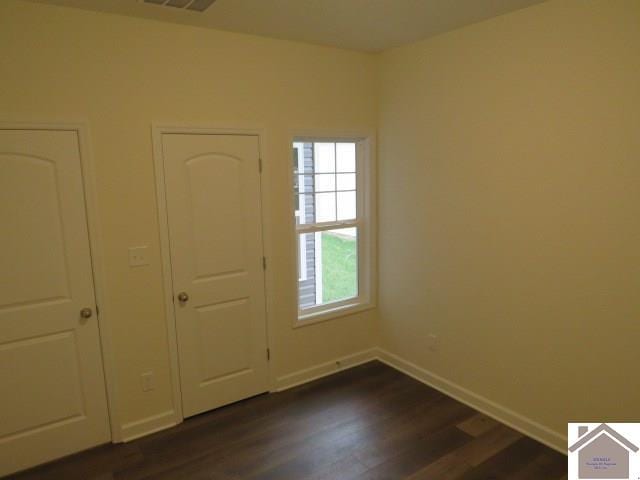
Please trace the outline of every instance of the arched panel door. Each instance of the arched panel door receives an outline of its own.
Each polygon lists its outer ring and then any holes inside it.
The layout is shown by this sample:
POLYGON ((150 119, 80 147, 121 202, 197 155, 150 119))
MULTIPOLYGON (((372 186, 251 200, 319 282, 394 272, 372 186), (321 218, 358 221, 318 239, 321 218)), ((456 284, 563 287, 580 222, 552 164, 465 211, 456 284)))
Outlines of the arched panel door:
POLYGON ((259 166, 259 145, 257 135, 162 134, 162 147, 168 219, 183 411, 186 417, 267 391, 267 372, 265 307, 259 166))
POLYGON ((109 441, 110 437, 92 273, 77 131, 21 130, 0 130, 0 440, 0 476, 109 441))

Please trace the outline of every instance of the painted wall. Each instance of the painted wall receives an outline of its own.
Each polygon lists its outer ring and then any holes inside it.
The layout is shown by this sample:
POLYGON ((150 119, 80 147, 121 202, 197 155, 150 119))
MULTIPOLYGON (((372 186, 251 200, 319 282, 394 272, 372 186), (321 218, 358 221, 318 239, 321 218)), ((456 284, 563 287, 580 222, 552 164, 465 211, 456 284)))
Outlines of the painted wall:
POLYGON ((122 424, 130 424, 172 409, 150 126, 152 121, 200 126, 264 127, 264 164, 266 254, 269 258, 268 293, 273 376, 278 377, 372 347, 371 325, 374 311, 297 329, 291 329, 296 314, 295 257, 293 230, 290 139, 294 129, 349 130, 375 129, 375 56, 295 43, 9 0, 0 1, 0 120, 41 122, 85 120, 89 123, 97 177, 97 192, 104 251, 100 252, 106 267, 106 306, 113 337, 117 382, 117 413, 122 424), (149 244, 151 266, 134 268, 128 267, 127 247, 149 244), (150 370, 156 373, 156 390, 142 393, 139 374, 150 370))
POLYGON ((379 126, 379 164, 380 340, 384 348, 433 373, 530 418, 563 438, 566 434, 566 422, 582 419, 636 421, 640 399, 636 371, 640 341, 640 70, 640 1, 557 0, 545 3, 382 54, 380 69, 379 126), (439 336, 436 353, 426 348, 429 333, 439 336))

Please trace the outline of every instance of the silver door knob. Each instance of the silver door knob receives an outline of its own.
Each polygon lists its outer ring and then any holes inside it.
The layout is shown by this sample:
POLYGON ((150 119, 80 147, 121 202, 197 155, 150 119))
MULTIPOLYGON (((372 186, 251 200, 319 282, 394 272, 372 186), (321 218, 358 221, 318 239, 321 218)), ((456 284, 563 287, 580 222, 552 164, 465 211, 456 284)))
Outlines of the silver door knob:
POLYGON ((87 319, 91 317, 93 313, 91 308, 86 307, 80 310, 80 314, 81 318, 87 319))
POLYGON ((185 292, 180 292, 177 297, 180 302, 183 303, 187 302, 189 299, 189 295, 185 292))

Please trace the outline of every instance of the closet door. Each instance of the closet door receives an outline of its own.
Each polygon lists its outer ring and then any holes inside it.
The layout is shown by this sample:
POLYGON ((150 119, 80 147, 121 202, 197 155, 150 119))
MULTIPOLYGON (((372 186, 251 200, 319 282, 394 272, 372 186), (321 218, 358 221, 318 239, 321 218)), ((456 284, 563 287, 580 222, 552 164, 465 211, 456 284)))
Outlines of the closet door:
POLYGON ((0 476, 109 441, 110 437, 104 379, 95 303, 78 134, 70 130, 4 130, 0 134, 0 380, 0 476))

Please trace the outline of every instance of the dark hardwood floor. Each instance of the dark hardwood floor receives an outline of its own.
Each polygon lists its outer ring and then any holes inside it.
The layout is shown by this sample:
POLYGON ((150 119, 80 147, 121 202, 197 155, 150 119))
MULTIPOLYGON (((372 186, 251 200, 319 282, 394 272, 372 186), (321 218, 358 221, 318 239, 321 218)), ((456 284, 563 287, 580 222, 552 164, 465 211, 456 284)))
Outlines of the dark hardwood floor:
POLYGON ((284 392, 259 396, 187 420, 177 427, 125 444, 102 446, 14 476, 18 479, 81 479, 85 480, 148 479, 235 480, 241 479, 314 480, 380 480, 384 479, 437 480, 462 479, 466 480, 515 479, 552 480, 566 478, 566 457, 476 412, 472 409, 378 362, 366 364, 284 392))

